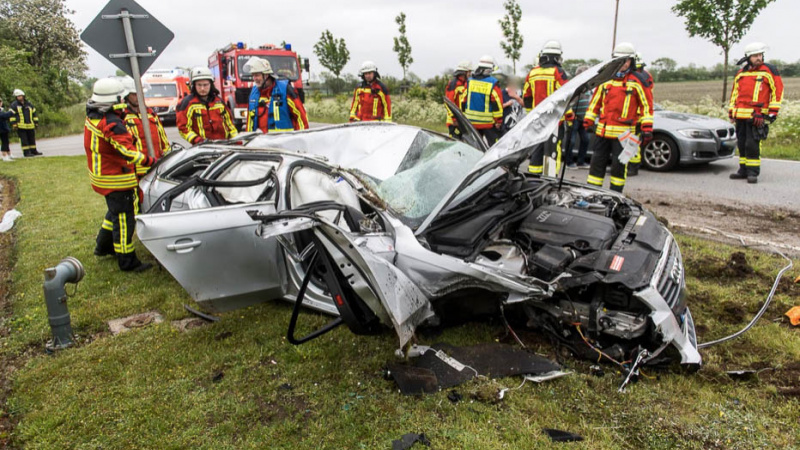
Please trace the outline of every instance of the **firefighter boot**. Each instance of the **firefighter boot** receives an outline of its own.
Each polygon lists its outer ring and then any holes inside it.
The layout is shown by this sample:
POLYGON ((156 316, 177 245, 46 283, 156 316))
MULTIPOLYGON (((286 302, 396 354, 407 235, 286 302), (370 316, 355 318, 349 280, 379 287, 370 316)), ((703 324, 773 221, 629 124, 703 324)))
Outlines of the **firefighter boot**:
POLYGON ((629 163, 628 165, 627 172, 627 176, 629 177, 633 176, 637 176, 639 171, 640 163, 629 163))
POLYGON ((31 154, 30 150, 25 149, 24 151, 23 149, 23 156, 26 158, 35 156, 36 155, 31 154))
POLYGON ((733 173, 729 175, 729 178, 733 180, 739 180, 748 179, 748 176, 744 173, 740 171, 739 172, 733 173))
POLYGON ((754 176, 750 175, 752 176, 747 176, 747 183, 750 184, 756 184, 758 183, 758 179, 757 176, 754 176))

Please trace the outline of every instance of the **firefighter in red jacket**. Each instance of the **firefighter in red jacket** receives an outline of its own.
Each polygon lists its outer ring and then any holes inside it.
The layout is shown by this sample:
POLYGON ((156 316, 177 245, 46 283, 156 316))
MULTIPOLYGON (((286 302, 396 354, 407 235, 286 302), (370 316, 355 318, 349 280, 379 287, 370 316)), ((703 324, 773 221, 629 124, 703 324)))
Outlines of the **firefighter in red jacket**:
POLYGON ((105 197, 108 210, 96 239, 94 254, 98 256, 115 255, 120 269, 124 271, 140 272, 149 269, 152 265, 140 261, 136 255, 133 244, 133 236, 135 225, 134 216, 138 201, 137 196, 138 181, 135 170, 136 165, 151 166, 156 160, 137 150, 123 120, 125 105, 122 100, 128 93, 120 81, 113 78, 106 78, 97 81, 93 88, 93 94, 87 104, 87 116, 85 121, 84 142, 90 179, 94 190, 105 197))
MULTIPOLYGON (((648 71, 644 69, 646 65, 640 52, 636 52, 635 57, 635 70, 638 78, 642 80, 645 89, 649 90, 651 98, 653 95, 654 81, 652 76, 648 71)), ((641 155, 645 147, 644 145, 640 145, 640 149, 634 157, 632 157, 628 164, 627 176, 637 176, 641 162, 641 155)))
POLYGON ((187 141, 194 145, 201 143, 207 140, 216 140, 229 139, 238 135, 232 120, 232 115, 227 106, 223 103, 218 91, 213 83, 213 77, 209 69, 201 66, 191 70, 191 94, 185 97, 180 103, 177 109, 177 123, 181 136, 187 141))
MULTIPOLYGON (((469 61, 461 61, 453 72, 453 77, 448 84, 445 90, 445 96, 459 108, 464 94, 466 90, 466 83, 471 74, 472 66, 469 61)), ((449 108, 445 108, 447 116, 446 123, 450 136, 460 140, 460 132, 458 128, 457 119, 454 117, 449 108)))
POLYGON ((644 82, 635 71, 635 50, 630 43, 619 43, 612 53, 614 57, 626 57, 625 63, 611 80, 599 86, 592 98, 584 119, 584 126, 587 130, 597 122, 596 136, 593 143, 593 151, 587 183, 602 187, 609 158, 611 158, 610 189, 622 193, 626 180, 627 165, 618 160, 623 148, 618 138, 628 132, 635 135, 637 127, 642 131, 642 144, 646 146, 652 139, 653 134, 652 93, 644 86, 644 82))
POLYGON ((264 133, 277 133, 308 129, 308 121, 303 104, 292 84, 286 79, 276 78, 269 62, 261 58, 253 57, 246 63, 245 68, 252 74, 254 82, 249 99, 246 131, 260 130, 264 133))
POLYGON ((360 68, 360 75, 363 81, 355 90, 350 111, 350 122, 359 121, 380 121, 391 122, 391 101, 388 88, 380 81, 380 76, 377 68, 374 62, 370 61, 365 61, 360 68))
MULTIPOLYGON (((144 129, 140 114, 140 103, 135 89, 134 80, 130 77, 125 77, 122 81, 124 87, 129 93, 124 99, 127 106, 125 111, 124 120, 130 134, 132 135, 135 148, 144 154, 148 154, 144 133, 144 129)), ((170 143, 162 123, 156 113, 150 108, 148 108, 148 117, 154 149, 155 158, 159 159, 170 151, 170 143)), ((149 166, 137 165, 136 170, 137 176, 141 178, 149 171, 149 166)))
MULTIPOLYGON (((533 68, 527 76, 523 88, 523 102, 526 112, 529 112, 550 95, 565 84, 569 80, 561 65, 562 57, 562 47, 558 41, 547 41, 539 53, 538 65, 533 68)), ((542 175, 544 167, 544 153, 551 154, 558 151, 558 146, 565 134, 563 127, 563 121, 559 122, 558 142, 554 149, 552 142, 537 144, 531 154, 528 172, 538 177, 542 175)), ((571 110, 566 117, 570 121, 572 114, 571 110)))
POLYGON ((480 60, 474 72, 467 82, 461 104, 461 109, 467 118, 476 130, 487 142, 489 146, 494 145, 500 137, 503 123, 503 110, 502 93, 497 80, 491 75, 495 66, 493 58, 485 54, 480 60))
POLYGON ((780 110, 783 97, 783 83, 777 67, 764 62, 764 52, 768 49, 765 44, 757 42, 745 47, 745 56, 738 64, 746 63, 737 73, 733 82, 728 113, 731 122, 735 124, 739 153, 739 168, 737 172, 730 175, 730 179, 746 179, 749 184, 757 183, 761 165, 760 153, 761 143, 768 135, 768 124, 775 121, 780 110))

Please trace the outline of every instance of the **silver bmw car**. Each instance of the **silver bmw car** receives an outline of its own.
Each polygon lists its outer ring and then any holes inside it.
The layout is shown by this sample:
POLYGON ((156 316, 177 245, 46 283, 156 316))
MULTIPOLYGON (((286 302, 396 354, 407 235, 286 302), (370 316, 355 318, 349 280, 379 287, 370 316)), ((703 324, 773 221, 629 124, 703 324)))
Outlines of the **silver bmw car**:
POLYGON ((289 324, 288 339, 295 344, 305 342, 343 324, 358 335, 393 329, 401 349, 408 349, 417 328, 485 314, 508 316, 559 341, 578 356, 596 360, 701 363, 692 316, 687 305, 681 253, 670 232, 639 204, 617 193, 548 178, 531 178, 519 169, 533 146, 551 137, 564 111, 581 93, 609 79, 622 63, 618 58, 580 74, 538 106, 496 144, 488 149, 456 108, 451 107, 465 135, 464 143, 418 127, 384 123, 358 123, 276 135, 247 135, 225 143, 209 143, 173 153, 160 161, 142 181, 145 214, 137 216, 138 238, 200 305, 209 310, 227 310, 278 298, 296 303, 289 324), (328 325, 305 336, 294 336, 301 305, 335 316, 328 325))

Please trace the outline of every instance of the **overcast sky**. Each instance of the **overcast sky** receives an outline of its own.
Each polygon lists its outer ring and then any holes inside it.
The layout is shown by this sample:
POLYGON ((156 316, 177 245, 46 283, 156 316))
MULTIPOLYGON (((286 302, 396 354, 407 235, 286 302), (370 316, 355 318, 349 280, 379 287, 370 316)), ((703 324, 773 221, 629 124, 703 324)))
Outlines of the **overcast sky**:
MULTIPOLYGON (((216 49, 232 42, 244 41, 250 46, 287 41, 303 57, 310 57, 314 75, 323 70, 312 51, 323 30, 329 29, 335 37, 345 39, 351 58, 343 72, 355 73, 363 60, 376 61, 381 73, 401 76, 402 72, 392 48, 392 38, 398 34, 394 19, 401 10, 406 13, 407 32, 414 60, 409 70, 424 79, 435 75, 465 59, 475 62, 484 54, 491 54, 499 64, 510 64, 499 45, 502 36, 498 21, 504 14, 501 0, 467 0, 451 1, 419 0, 387 1, 296 0, 286 1, 138 0, 139 4, 174 32, 176 38, 154 63, 153 68, 206 65, 208 56, 216 49)), ((522 73, 522 66, 532 63, 546 39, 561 40, 565 58, 605 58, 610 55, 613 29, 614 0, 519 0, 523 13, 520 25, 525 41, 517 71, 522 73)), ((722 61, 720 50, 701 38, 689 38, 682 20, 670 12, 674 0, 620 0, 617 42, 631 41, 648 62, 666 55, 682 65, 691 64, 710 66, 722 61)), ((739 57, 748 42, 763 41, 771 48, 766 59, 799 60, 798 0, 778 0, 763 11, 740 43, 734 46, 731 58, 739 57)), ((103 0, 66 0, 67 6, 76 12, 71 19, 82 32, 107 2, 103 0)), ((87 46, 90 75, 98 77, 114 74, 116 68, 87 46)))

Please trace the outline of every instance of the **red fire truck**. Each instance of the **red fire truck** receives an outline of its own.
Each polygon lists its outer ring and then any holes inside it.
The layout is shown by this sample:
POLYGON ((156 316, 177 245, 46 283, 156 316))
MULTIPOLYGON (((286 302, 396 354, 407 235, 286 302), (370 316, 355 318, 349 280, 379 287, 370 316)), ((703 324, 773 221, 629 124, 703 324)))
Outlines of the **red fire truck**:
POLYGON ((277 77, 288 79, 298 92, 302 102, 305 100, 304 89, 302 77, 302 70, 309 71, 309 62, 308 58, 303 59, 302 64, 296 52, 292 51, 291 45, 276 46, 271 44, 262 45, 256 48, 248 48, 246 44, 239 42, 217 50, 209 57, 208 65, 215 79, 215 85, 221 93, 223 100, 230 108, 233 114, 238 128, 246 118, 249 96, 253 84, 251 75, 245 72, 244 67, 248 60, 255 56, 268 60, 277 77))

